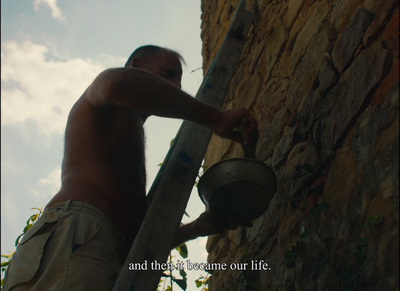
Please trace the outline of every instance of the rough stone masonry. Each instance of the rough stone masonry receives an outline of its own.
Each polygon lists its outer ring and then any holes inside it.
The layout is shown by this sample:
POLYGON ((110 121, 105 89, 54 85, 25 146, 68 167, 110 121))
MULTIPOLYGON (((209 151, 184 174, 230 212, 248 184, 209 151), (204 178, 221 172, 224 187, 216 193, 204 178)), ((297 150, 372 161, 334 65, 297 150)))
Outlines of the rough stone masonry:
MULTIPOLYGON (((399 286, 399 16, 399 2, 395 0, 318 0, 248 0, 247 9, 255 9, 255 19, 242 55, 240 68, 236 71, 223 108, 242 106, 251 110, 258 117, 260 134, 256 157, 273 168, 279 180, 279 189, 267 212, 249 228, 244 227, 208 238, 208 261, 228 264, 261 261, 268 263, 269 270, 257 270, 251 269, 214 271, 210 283, 210 290, 226 291, 239 290, 398 290, 399 286)), ((203 69, 205 73, 221 45, 239 0, 202 0, 203 69)), ((209 166, 224 158, 242 156, 240 146, 213 136, 204 164, 209 166)))

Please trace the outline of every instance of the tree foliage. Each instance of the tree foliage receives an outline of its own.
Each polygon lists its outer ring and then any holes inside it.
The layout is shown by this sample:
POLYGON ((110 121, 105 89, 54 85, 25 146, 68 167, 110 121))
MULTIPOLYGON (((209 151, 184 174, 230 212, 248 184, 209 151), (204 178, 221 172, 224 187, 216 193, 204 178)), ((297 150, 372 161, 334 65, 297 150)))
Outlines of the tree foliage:
MULTIPOLYGON (((26 232, 31 228, 38 219, 42 216, 44 212, 43 212, 42 208, 31 208, 31 210, 35 210, 38 211, 38 212, 30 216, 26 223, 25 227, 24 227, 22 232, 17 238, 15 242, 15 248, 17 248, 26 232)), ((1 275, 2 279, 1 280, 1 289, 3 289, 4 283, 4 278, 7 270, 12 260, 12 256, 14 255, 15 251, 14 252, 8 251, 11 252, 7 255, 1 255, 1 258, 6 260, 3 262, 2 260, 1 265, 1 275)))

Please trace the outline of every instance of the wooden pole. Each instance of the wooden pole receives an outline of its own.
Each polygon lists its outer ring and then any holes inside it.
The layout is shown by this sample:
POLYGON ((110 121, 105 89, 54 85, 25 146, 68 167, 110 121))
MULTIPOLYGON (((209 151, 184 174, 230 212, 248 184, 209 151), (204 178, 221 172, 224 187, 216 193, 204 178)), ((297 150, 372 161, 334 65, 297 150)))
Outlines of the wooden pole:
MULTIPOLYGON (((161 264, 166 262, 171 249, 174 237, 179 226, 210 139, 212 132, 204 126, 184 121, 179 132, 179 137, 163 171, 162 175, 157 182, 157 186, 152 195, 152 201, 136 238, 133 243, 113 290, 118 291, 132 290, 137 291, 143 291, 156 290, 163 271, 161 264), (133 270, 136 262, 140 264, 143 270, 133 270)), ((236 71, 237 67, 248 30, 252 23, 253 13, 245 10, 246 1, 242 0, 236 12, 226 37, 204 80, 195 98, 216 107, 221 108, 231 80, 236 71)))

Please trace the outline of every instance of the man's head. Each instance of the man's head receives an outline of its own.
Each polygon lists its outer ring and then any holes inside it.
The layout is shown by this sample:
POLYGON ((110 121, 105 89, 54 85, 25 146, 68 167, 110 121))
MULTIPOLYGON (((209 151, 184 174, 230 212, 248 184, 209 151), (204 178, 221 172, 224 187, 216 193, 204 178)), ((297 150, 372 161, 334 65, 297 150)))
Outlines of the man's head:
POLYGON ((176 86, 181 87, 182 68, 181 62, 185 62, 184 61, 181 55, 174 51, 169 49, 157 46, 151 45, 147 45, 137 48, 131 55, 128 59, 125 65, 126 68, 133 67, 138 68, 149 71, 175 85, 176 86))

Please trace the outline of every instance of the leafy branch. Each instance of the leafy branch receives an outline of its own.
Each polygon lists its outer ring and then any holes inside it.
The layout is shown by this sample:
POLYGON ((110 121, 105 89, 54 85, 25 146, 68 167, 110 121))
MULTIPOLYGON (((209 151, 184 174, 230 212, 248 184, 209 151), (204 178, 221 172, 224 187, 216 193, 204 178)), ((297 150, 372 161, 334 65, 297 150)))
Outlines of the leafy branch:
MULTIPOLYGON (((38 208, 34 207, 36 208, 31 208, 31 210, 36 210, 39 212, 30 216, 26 223, 26 225, 23 230, 22 234, 20 234, 17 238, 15 242, 15 247, 17 248, 21 241, 21 240, 25 234, 43 214, 43 212, 42 208, 38 208)), ((1 262, 1 277, 2 275, 1 284, 1 289, 3 289, 4 283, 4 277, 7 270, 12 260, 13 254, 14 256, 15 250, 14 252, 8 251, 11 253, 8 255, 1 255, 1 258, 5 258, 7 260, 3 262, 1 262)))

